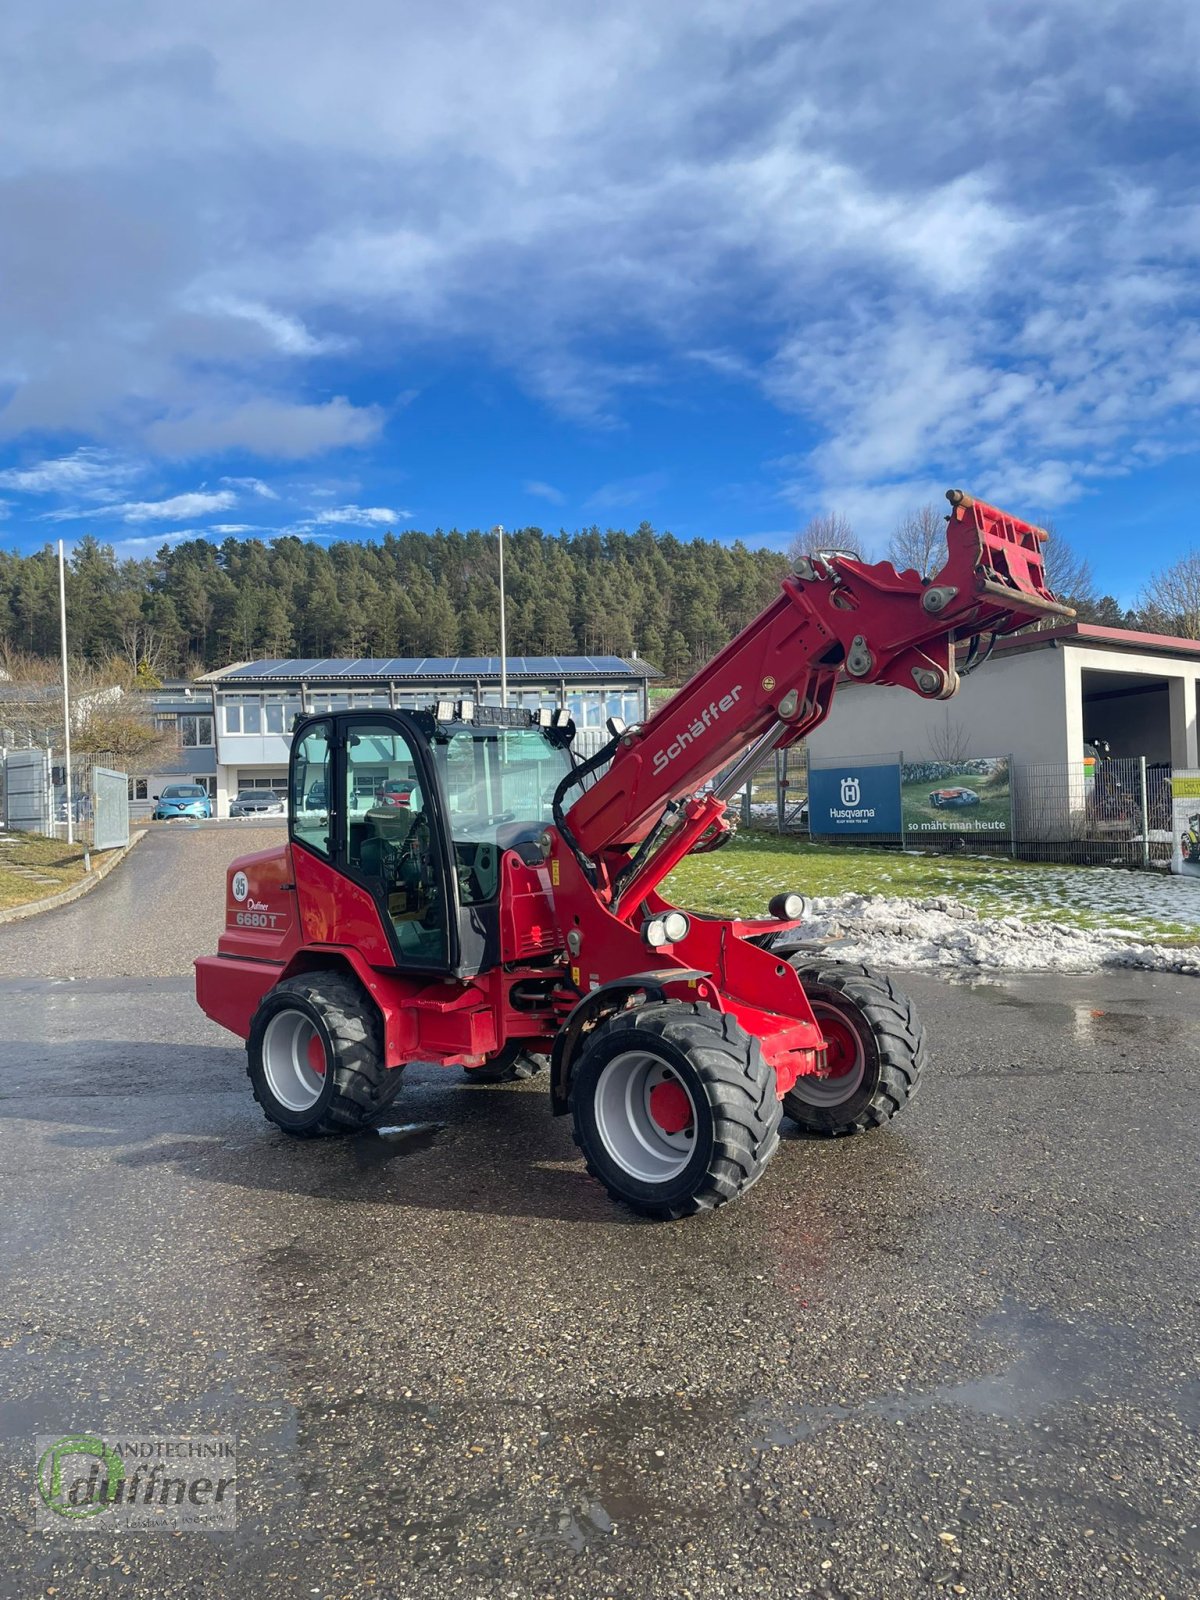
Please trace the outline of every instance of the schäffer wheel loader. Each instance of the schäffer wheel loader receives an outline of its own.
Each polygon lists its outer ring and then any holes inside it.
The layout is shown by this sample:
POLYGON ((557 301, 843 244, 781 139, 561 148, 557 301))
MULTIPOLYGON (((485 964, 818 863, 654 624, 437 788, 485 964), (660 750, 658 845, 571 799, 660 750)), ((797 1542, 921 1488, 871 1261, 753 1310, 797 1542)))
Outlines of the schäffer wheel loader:
POLYGON ((291 736, 289 843, 236 861, 228 871, 226 928, 216 955, 197 961, 197 997, 204 1012, 247 1041, 250 1084, 268 1119, 300 1139, 365 1128, 393 1099, 409 1061, 462 1068, 487 1080, 529 1073, 548 1053, 551 1111, 570 1115, 587 1168, 615 1199, 651 1217, 676 1219, 731 1202, 757 1181, 776 1147, 783 1115, 821 1135, 848 1135, 888 1122, 914 1092, 927 1049, 914 1007, 888 977, 803 951, 802 900, 783 884, 762 915, 727 920, 677 908, 660 893, 663 880, 687 854, 718 849, 732 836, 727 802, 768 756, 798 740, 827 717, 839 680, 902 686, 931 701, 950 697, 984 641, 1047 616, 1071 615, 1046 589, 1039 529, 956 490, 949 493, 946 566, 932 579, 834 551, 803 558, 769 606, 641 726, 609 724, 610 740, 597 756, 577 762, 566 712, 527 712, 445 700, 421 712, 358 710, 303 718, 291 736), (406 806, 375 802, 382 771, 406 806))

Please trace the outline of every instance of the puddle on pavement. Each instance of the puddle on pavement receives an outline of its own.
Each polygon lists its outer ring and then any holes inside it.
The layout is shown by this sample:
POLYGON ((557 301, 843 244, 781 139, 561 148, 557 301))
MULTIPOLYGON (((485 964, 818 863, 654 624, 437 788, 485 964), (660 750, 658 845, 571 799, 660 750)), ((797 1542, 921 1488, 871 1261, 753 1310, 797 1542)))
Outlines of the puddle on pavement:
POLYGON ((1153 1357, 1130 1329, 1089 1317, 1069 1322, 1007 1302, 980 1325, 980 1339, 1013 1345, 1013 1359, 997 1373, 931 1388, 876 1397, 858 1406, 761 1403, 747 1411, 745 1418, 757 1432, 758 1448, 793 1446, 843 1422, 878 1418, 893 1423, 948 1408, 1010 1423, 1033 1423, 1054 1408, 1073 1404, 1144 1403, 1170 1407, 1190 1427, 1200 1420, 1200 1382, 1185 1383, 1165 1394, 1155 1386, 1153 1357))
POLYGON ((1142 1037, 1152 1030, 1156 1039, 1172 1039, 1195 1031, 1195 1024, 1186 1018, 1110 1009, 1090 1003, 1026 998, 994 982, 974 981, 966 985, 973 996, 995 1005, 1021 1010, 1034 1020, 1054 1030, 1069 1029, 1080 1043, 1114 1042, 1122 1038, 1142 1037))

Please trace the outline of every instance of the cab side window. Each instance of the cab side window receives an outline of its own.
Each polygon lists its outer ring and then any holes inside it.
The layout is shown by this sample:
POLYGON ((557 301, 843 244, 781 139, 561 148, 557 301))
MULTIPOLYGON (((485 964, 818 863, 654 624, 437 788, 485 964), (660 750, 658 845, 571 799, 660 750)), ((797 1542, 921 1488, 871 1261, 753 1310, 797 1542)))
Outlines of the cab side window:
POLYGON ((325 857, 332 854, 331 791, 332 773, 330 727, 326 722, 310 727, 293 752, 290 803, 290 813, 293 836, 308 848, 325 857))

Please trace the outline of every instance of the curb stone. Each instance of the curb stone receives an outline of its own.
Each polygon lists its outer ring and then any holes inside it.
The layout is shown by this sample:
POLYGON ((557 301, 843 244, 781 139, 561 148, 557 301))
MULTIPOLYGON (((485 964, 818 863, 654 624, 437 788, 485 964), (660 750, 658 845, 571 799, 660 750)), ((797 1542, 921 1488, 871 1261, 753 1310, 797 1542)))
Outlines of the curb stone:
POLYGON ((105 853, 107 858, 81 881, 58 893, 5 910, 0 912, 0 925, 20 920, 70 903, 84 896, 115 869, 146 835, 149 830, 144 828, 131 834, 129 843, 117 851, 105 853))

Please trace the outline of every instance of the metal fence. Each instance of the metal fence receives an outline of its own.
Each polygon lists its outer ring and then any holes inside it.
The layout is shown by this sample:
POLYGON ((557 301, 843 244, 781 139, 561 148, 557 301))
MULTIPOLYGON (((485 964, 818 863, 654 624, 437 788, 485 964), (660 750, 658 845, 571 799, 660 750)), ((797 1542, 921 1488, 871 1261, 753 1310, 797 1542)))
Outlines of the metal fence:
POLYGON ((3 821, 6 829, 15 832, 48 833, 52 812, 52 773, 49 750, 32 748, 4 752, 4 804, 3 821))
MULTIPOLYGON (((0 751, 0 826, 12 832, 29 832, 65 840, 68 832, 67 774, 65 766, 48 747, 0 751)), ((87 756, 71 763, 70 831, 76 844, 104 850, 129 842, 129 778, 123 770, 96 764, 95 757, 87 756)))
MULTIPOLYGON (((852 840, 823 835, 821 842, 913 848, 935 852, 967 851, 1036 860, 1162 868, 1171 858, 1171 767, 1139 758, 1112 758, 1100 761, 1054 764, 1011 762, 1012 832, 1001 836, 965 835, 948 828, 945 833, 925 831, 907 839, 900 833, 855 836, 852 840)), ((811 837, 808 804, 808 752, 803 745, 776 754, 756 773, 740 797, 741 824, 792 836, 811 837)))
POLYGON ((1014 853, 1035 859, 1147 866, 1169 860, 1171 852, 1171 768, 1136 758, 1113 758, 1096 762, 1052 764, 1013 763, 1012 780, 1014 853))

